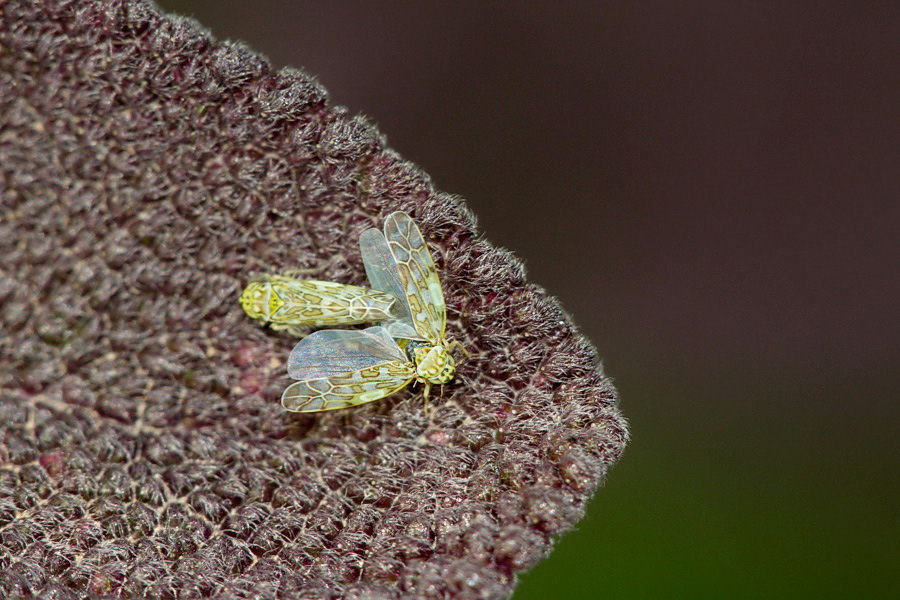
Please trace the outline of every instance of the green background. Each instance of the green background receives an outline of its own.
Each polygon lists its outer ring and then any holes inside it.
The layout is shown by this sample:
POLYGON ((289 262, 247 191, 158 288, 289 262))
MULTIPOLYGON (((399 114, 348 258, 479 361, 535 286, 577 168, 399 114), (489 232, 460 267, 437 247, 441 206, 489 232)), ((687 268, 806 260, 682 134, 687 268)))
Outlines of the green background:
POLYGON ((900 597, 898 581, 898 350, 900 343, 897 192, 900 188, 900 35, 900 7, 891 2, 536 2, 363 2, 165 0, 164 8, 195 17, 221 38, 241 39, 279 65, 301 66, 321 79, 334 101, 375 120, 393 147, 431 174, 440 189, 465 197, 489 239, 526 258, 530 278, 558 296, 596 346, 618 388, 634 439, 575 531, 562 538, 550 557, 523 578, 514 598, 877 598, 900 597))

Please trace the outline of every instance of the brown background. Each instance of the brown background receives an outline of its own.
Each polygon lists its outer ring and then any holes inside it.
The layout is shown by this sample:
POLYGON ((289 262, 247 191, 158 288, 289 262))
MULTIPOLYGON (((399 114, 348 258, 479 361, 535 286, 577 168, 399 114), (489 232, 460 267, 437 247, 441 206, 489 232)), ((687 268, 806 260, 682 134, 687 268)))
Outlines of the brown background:
POLYGON ((557 295, 596 344, 620 390, 635 439, 577 532, 564 538, 551 558, 525 577, 515 598, 576 597, 885 597, 898 588, 898 402, 900 175, 900 4, 893 2, 515 2, 217 1, 165 0, 164 8, 194 16, 221 38, 241 39, 279 65, 303 67, 320 78, 334 101, 375 120, 396 150, 431 174, 440 189, 465 197, 489 239, 526 258, 531 278, 557 295))

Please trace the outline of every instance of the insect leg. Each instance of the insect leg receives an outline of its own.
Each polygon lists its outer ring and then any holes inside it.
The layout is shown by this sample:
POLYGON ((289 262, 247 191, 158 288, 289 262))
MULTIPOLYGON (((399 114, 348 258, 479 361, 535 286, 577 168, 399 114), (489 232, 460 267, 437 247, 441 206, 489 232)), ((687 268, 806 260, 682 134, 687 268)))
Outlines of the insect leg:
POLYGON ((430 392, 432 384, 427 379, 424 383, 425 387, 423 392, 424 402, 424 410, 426 415, 430 414, 430 406, 429 402, 430 392))
POLYGON ((310 334, 312 327, 277 327, 273 325, 271 328, 275 330, 282 330, 286 332, 292 336, 297 337, 303 338, 310 334))
POLYGON ((452 352, 453 350, 458 349, 464 354, 466 358, 471 358, 476 355, 468 351, 462 343, 457 340, 453 340, 449 342, 448 349, 452 352))

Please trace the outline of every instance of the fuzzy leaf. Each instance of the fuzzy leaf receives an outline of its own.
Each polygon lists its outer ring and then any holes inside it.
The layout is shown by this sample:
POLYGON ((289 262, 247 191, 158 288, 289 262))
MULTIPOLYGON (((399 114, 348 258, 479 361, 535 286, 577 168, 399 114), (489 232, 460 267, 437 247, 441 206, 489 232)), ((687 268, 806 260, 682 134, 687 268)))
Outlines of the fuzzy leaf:
POLYGON ((302 71, 273 71, 265 60, 239 44, 216 42, 192 21, 160 14, 152 5, 136 1, 13 1, 0 4, 0 546, 0 596, 72 598, 506 598, 518 574, 547 554, 553 538, 571 527, 627 441, 625 423, 590 343, 578 334, 556 301, 525 280, 521 262, 478 237, 472 216, 457 199, 434 190, 427 176, 389 150, 370 123, 328 103, 325 91, 302 71), (353 410, 309 416, 286 413, 279 404, 292 337, 257 327, 240 309, 237 296, 248 279, 263 272, 314 269, 318 278, 358 284, 366 281, 357 243, 360 233, 394 210, 408 211, 419 224, 439 265, 449 312, 448 334, 478 355, 462 362, 456 381, 434 391, 433 414, 424 413, 420 388, 353 410))

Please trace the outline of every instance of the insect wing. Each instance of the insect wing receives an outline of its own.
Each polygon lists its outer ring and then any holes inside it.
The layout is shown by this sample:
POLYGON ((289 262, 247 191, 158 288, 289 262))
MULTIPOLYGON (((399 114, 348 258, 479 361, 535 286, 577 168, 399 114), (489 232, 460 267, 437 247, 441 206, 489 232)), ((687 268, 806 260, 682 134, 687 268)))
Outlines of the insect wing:
POLYGON ((397 317, 392 311, 398 302, 389 294, 356 286, 325 281, 305 280, 294 280, 282 277, 288 281, 279 286, 272 286, 286 304, 274 316, 281 320, 295 324, 324 325, 344 325, 391 319, 397 317))
POLYGON ((386 217, 384 228, 385 237, 405 291, 405 295, 414 327, 421 336, 432 343, 437 344, 443 339, 446 322, 446 309, 440 281, 435 264, 417 226, 407 214, 397 211, 386 217))
POLYGON ((278 275, 270 275, 263 280, 249 284, 241 297, 241 303, 249 316, 270 323, 274 329, 315 326, 346 325, 396 319, 398 315, 394 308, 402 304, 388 293, 356 286, 324 281, 304 280, 278 275))
POLYGON ((399 318, 382 324, 394 338, 421 340, 427 339, 419 334, 414 325, 410 312, 406 291, 397 266, 385 237, 379 230, 373 228, 365 231, 360 235, 359 243, 362 257, 369 282, 374 289, 385 292, 398 299, 393 309, 399 318))
POLYGON ((346 408, 374 401, 389 396, 406 386, 415 376, 415 367, 410 363, 387 363, 359 371, 322 379, 298 381, 287 387, 282 396, 282 405, 286 410, 296 412, 316 412, 346 408))
POLYGON ((287 410, 299 412, 312 412, 339 409, 369 402, 388 396, 408 384, 416 375, 415 367, 383 327, 372 327, 361 331, 348 331, 340 330, 316 332, 300 341, 290 354, 287 368, 291 377, 301 380, 287 387, 282 397, 282 404, 287 410))
POLYGON ((325 330, 315 332, 298 342, 291 352, 288 359, 288 373, 292 379, 317 379, 359 370, 387 362, 409 362, 404 352, 382 327, 376 326, 361 330, 325 330))

